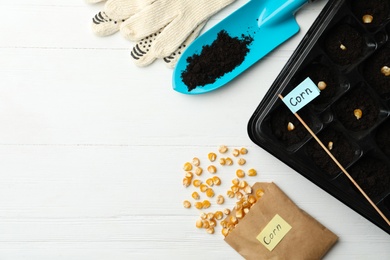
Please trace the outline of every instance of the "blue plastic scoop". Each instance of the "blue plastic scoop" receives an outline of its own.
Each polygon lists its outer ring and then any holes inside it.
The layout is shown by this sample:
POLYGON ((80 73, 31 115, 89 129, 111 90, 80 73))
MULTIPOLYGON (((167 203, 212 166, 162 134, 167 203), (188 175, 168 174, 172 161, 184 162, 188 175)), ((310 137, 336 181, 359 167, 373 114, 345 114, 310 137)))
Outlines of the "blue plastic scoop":
POLYGON ((252 0, 243 6, 206 32, 200 36, 191 44, 187 48, 182 54, 173 72, 173 88, 177 91, 186 94, 200 94, 212 91, 225 85, 266 55, 275 48, 298 32, 300 28, 296 21, 294 16, 297 10, 307 2, 312 2, 315 0, 252 0), (231 37, 241 38, 248 35, 252 39, 251 43, 247 46, 249 50, 246 55, 244 61, 231 71, 216 79, 214 83, 198 86, 189 91, 189 87, 183 82, 182 74, 186 70, 188 63, 188 58, 196 54, 201 54, 203 47, 211 44, 217 39, 217 35, 222 31, 224 31, 231 37))

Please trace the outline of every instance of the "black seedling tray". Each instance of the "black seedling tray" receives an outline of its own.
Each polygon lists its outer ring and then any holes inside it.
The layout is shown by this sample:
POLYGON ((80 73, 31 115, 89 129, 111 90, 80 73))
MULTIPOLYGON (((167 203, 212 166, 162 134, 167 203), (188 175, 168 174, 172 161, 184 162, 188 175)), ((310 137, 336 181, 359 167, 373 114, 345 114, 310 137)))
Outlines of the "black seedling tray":
POLYGON ((386 77, 384 65, 390 66, 390 0, 334 0, 328 2, 295 51, 253 114, 248 124, 248 134, 252 141, 294 169, 299 173, 390 234, 390 228, 382 218, 323 150, 278 97, 278 94, 286 95, 308 76, 316 83, 323 80, 327 86, 317 98, 297 112, 327 147, 333 143, 331 152, 386 216, 390 219, 390 75, 386 77), (370 14, 373 19, 371 23, 362 22, 364 14, 370 14), (354 114, 354 109, 360 109, 362 113, 361 119, 357 119, 354 114), (291 132, 286 128, 290 121, 295 127, 291 132))

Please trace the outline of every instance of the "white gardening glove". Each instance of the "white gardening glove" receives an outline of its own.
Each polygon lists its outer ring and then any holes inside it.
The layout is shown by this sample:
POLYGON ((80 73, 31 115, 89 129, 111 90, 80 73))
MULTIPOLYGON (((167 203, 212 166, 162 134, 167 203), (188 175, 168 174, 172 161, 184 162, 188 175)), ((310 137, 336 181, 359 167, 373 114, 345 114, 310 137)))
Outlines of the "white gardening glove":
POLYGON ((139 41, 132 52, 132 56, 135 60, 136 64, 140 66, 145 66, 151 63, 157 58, 163 58, 168 59, 178 53, 183 45, 187 46, 192 40, 196 38, 206 21, 213 15, 236 0, 155 0, 154 2, 141 9, 121 24, 120 29, 123 36, 132 41, 139 41))

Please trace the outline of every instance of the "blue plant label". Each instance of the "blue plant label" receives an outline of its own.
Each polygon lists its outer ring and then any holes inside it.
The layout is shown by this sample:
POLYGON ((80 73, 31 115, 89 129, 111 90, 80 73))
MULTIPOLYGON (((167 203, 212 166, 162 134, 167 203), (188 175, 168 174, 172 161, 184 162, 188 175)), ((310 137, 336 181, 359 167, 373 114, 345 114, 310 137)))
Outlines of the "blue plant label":
POLYGON ((308 77, 295 88, 287 95, 283 98, 283 101, 292 112, 295 113, 310 102, 321 93, 319 89, 313 81, 308 77))

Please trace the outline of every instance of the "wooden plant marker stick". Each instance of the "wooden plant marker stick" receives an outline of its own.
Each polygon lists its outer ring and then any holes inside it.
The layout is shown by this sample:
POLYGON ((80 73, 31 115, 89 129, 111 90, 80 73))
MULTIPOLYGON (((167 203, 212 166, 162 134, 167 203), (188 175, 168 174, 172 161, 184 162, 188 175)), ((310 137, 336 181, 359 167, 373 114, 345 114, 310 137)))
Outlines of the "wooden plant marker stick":
MULTIPOLYGON (((342 171, 350 180, 366 199, 371 205, 379 214, 386 222, 390 227, 390 222, 387 218, 382 212, 372 201, 369 197, 350 175, 346 170, 338 161, 319 139, 316 135, 310 128, 297 113, 293 113, 296 117, 302 124, 313 137, 325 151, 337 165, 342 171)), ((280 94, 278 95, 281 100, 283 100, 283 96, 280 94)))

